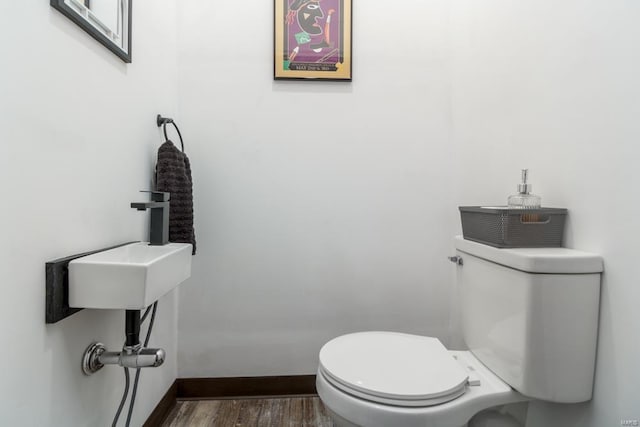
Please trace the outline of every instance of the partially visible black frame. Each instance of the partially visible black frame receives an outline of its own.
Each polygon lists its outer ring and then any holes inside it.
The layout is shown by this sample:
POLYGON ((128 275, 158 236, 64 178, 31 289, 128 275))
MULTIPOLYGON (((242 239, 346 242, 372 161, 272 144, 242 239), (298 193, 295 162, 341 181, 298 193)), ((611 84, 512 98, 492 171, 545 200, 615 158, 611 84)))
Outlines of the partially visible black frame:
POLYGON ((132 0, 128 0, 128 11, 127 52, 125 52, 119 48, 110 40, 79 16, 77 14, 73 9, 66 5, 64 0, 50 0, 50 5, 64 15, 112 52, 127 64, 132 62, 131 42, 132 40, 132 0))

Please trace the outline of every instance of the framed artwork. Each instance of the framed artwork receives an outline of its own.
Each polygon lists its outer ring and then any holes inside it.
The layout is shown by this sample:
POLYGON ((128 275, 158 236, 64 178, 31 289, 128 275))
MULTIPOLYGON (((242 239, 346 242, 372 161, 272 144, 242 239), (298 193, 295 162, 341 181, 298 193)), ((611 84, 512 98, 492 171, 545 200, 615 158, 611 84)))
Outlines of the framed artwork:
POLYGON ((274 25, 274 79, 305 79, 339 81, 352 81, 352 0, 275 0, 274 25))
POLYGON ((111 51, 127 64, 132 62, 132 0, 50 0, 50 5, 111 51))

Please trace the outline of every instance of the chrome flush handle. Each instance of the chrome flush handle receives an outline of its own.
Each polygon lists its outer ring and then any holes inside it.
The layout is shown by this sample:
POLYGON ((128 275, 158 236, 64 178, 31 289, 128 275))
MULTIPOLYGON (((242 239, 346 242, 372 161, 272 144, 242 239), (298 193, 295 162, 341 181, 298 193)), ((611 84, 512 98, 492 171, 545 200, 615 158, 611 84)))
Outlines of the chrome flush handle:
POLYGON ((463 265, 463 261, 462 257, 456 256, 450 256, 452 257, 448 257, 449 261, 450 261, 456 264, 461 266, 463 265))

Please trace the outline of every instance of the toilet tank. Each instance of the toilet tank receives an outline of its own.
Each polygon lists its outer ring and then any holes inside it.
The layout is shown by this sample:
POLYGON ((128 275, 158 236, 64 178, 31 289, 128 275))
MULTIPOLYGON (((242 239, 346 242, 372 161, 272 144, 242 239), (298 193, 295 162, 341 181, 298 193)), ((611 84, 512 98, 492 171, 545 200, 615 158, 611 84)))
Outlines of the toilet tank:
POLYGON ((500 249, 455 237, 456 254, 462 258, 462 265, 457 266, 457 284, 460 300, 461 326, 466 345, 477 358, 504 381, 525 396, 552 402, 573 403, 590 400, 592 396, 598 326, 600 283, 603 262, 600 256, 565 248, 534 248, 500 249))

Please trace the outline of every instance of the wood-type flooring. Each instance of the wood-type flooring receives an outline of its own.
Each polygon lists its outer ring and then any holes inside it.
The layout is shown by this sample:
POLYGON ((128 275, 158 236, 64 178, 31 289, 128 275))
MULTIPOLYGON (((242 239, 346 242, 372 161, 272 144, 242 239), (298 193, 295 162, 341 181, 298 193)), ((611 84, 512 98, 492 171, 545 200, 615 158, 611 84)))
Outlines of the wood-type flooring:
POLYGON ((161 427, 287 427, 332 427, 334 426, 319 397, 308 397, 272 398, 257 398, 214 400, 178 401, 161 427))

